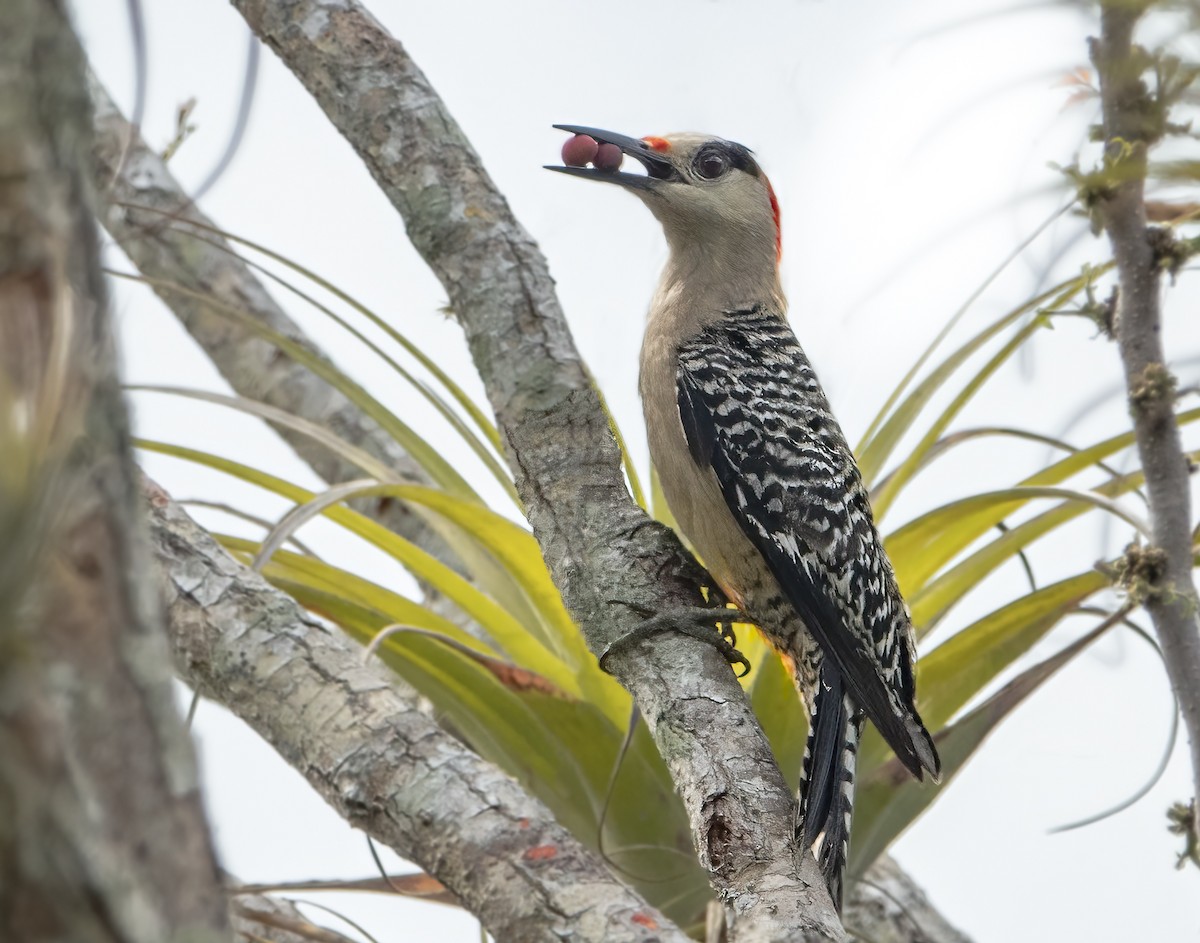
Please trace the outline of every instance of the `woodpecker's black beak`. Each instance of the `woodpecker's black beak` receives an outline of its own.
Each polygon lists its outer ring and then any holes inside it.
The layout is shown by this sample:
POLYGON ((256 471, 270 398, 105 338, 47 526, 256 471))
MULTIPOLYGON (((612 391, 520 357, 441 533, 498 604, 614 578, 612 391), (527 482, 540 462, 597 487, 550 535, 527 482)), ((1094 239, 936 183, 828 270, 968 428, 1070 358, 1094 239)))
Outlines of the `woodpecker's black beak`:
POLYGON ((657 181, 677 180, 681 178, 671 161, 664 155, 654 150, 644 141, 616 133, 590 127, 556 124, 554 128, 574 134, 588 135, 600 143, 609 143, 617 146, 626 155, 638 160, 646 170, 646 175, 603 170, 592 167, 546 165, 546 169, 594 180, 616 183, 631 189, 653 190, 657 181))

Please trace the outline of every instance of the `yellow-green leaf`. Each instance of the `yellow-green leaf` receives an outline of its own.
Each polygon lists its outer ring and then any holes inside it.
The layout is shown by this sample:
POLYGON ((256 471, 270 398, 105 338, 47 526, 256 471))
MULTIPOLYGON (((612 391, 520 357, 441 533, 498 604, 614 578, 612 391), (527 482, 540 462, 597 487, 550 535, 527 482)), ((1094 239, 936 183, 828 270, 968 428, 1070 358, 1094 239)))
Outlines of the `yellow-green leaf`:
MULTIPOLYGON (((997 500, 995 491, 989 495, 975 495, 943 505, 918 517, 886 537, 885 544, 896 571, 897 578, 904 593, 909 596, 920 590, 935 573, 966 548, 1027 503, 1023 500, 997 500)), ((1099 463, 1133 444, 1133 432, 1115 436, 1065 457, 1021 481, 1017 487, 1054 486, 1099 463)), ((1182 426, 1200 420, 1200 408, 1178 414, 1178 423, 1182 426)), ((1101 487, 1095 489, 1108 498, 1132 489, 1123 486, 1111 491, 1101 487)), ((1025 492, 1031 498, 1035 492, 1025 492)), ((1112 481, 1122 480, 1115 476, 1112 481)))
MULTIPOLYGON (((337 506, 326 509, 325 516, 388 553, 419 579, 425 581, 461 608, 463 612, 478 623, 509 657, 522 666, 545 675, 573 696, 582 696, 576 673, 528 631, 506 610, 457 573, 417 546, 350 508, 337 506)), ((313 500, 314 493, 277 477, 237 462, 194 449, 139 439, 136 446, 205 465, 266 489, 299 504, 313 500)))
POLYGON ((334 387, 394 438, 440 486, 465 499, 479 501, 478 495, 454 468, 424 439, 336 366, 307 347, 269 327, 240 309, 223 303, 205 293, 193 290, 169 281, 130 276, 122 273, 109 273, 146 284, 159 293, 183 295, 203 303, 211 313, 236 323, 273 344, 291 358, 334 387))
POLYGON ((859 876, 947 787, 986 738, 1020 703, 1110 626, 1111 619, 1062 651, 1021 674, 981 705, 935 737, 942 763, 942 783, 917 783, 896 759, 885 764, 866 778, 860 778, 849 867, 852 876, 859 876))
MULTIPOLYGON (((1087 597, 1109 584, 1107 578, 1097 571, 1089 571, 1028 594, 998 609, 959 632, 919 660, 917 671, 919 710, 927 728, 936 735, 955 714, 1003 671, 1028 651, 1087 597)), ((891 755, 891 751, 875 729, 871 726, 865 733, 859 755, 862 774, 867 775, 891 755)))
MULTIPOLYGON (((856 450, 858 461, 864 480, 869 486, 873 484, 893 451, 936 393, 961 366, 990 340, 1022 317, 1049 302, 1051 307, 1059 307, 1087 285, 1086 276, 1078 276, 1061 283, 1009 312, 991 324, 953 352, 889 414, 901 392, 913 378, 926 357, 932 352, 932 345, 891 395, 856 450)), ((939 335, 935 345, 944 335, 939 335)))
POLYGON ((986 382, 1033 334, 1043 323, 1040 318, 1034 318, 1017 332, 1010 340, 977 371, 932 424, 924 436, 884 484, 873 492, 871 504, 877 521, 883 519, 897 496, 921 466, 926 456, 955 418, 986 382))

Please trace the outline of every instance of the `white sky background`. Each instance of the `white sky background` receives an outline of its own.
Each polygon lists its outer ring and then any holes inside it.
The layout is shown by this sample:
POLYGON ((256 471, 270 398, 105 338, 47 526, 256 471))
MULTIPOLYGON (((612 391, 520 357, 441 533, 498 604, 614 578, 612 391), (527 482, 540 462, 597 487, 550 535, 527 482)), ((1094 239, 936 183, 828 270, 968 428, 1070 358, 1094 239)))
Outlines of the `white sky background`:
MULTIPOLYGON (((784 222, 784 276, 795 326, 852 441, 935 332, 996 265, 1063 200, 1047 161, 1071 162, 1093 106, 1062 110, 1070 92, 1055 81, 1085 60, 1090 21, 1067 10, 1029 9, 945 30, 969 6, 955 2, 660 0, 652 3, 414 2, 374 0, 370 7, 423 67, 548 258, 576 338, 645 467, 635 372, 643 314, 666 250, 656 224, 637 201, 615 190, 549 174, 563 139, 554 122, 589 124, 635 135, 708 130, 755 148, 780 197, 784 222)), ((1188 792, 1186 756, 1179 747, 1160 785, 1134 809, 1084 830, 1049 837, 1048 828, 1105 808, 1133 792, 1153 770, 1167 737, 1171 703, 1161 666, 1144 643, 1125 632, 1104 639, 1019 710, 894 851, 947 916, 979 941, 1195 939, 1199 925, 1197 872, 1171 870, 1179 840, 1165 832, 1164 808, 1188 792)), ((473 392, 480 390, 458 329, 439 312, 445 294, 406 241, 402 225, 353 154, 289 73, 266 51, 249 131, 231 167, 201 205, 218 223, 312 267, 392 320, 473 392)), ((212 816, 225 866, 246 880, 360 877, 374 872, 363 838, 325 808, 304 783, 237 721, 205 703, 196 720, 212 816)), ((225 146, 239 95, 247 31, 227 3, 145 3, 151 68, 145 134, 157 146, 171 138, 176 105, 195 95, 197 130, 170 165, 189 188, 204 180, 225 146)), ((1117 352, 1082 321, 1062 320, 998 376, 959 426, 995 423, 1060 434, 1068 417, 1120 381, 1117 352)), ((143 393, 134 399, 140 434, 217 451, 312 486, 316 480, 264 426, 213 407, 143 393)), ((144 289, 119 283, 113 292, 128 380, 226 388, 170 314, 144 289)), ((1046 461, 1043 449, 973 445, 930 468, 895 510, 889 528, 955 493, 1013 483, 1046 461)), ((382 942, 478 939, 475 921, 447 907, 360 897, 336 899, 382 942)), ((393 375, 321 317, 287 301, 290 311, 342 366, 441 446, 449 439, 393 375)), ((93 65, 128 114, 135 84, 124 0, 76 0, 76 13, 93 65)), ((1091 522, 1035 546, 1030 558, 1043 585, 1120 550, 1129 534, 1091 522)), ((956 336, 964 337, 1028 296, 1043 263, 1081 224, 1065 219, 985 294, 956 336)), ((225 499, 269 516, 285 510, 278 502, 174 461, 149 457, 145 465, 175 496, 225 499)), ((340 564, 400 585, 405 576, 320 522, 305 533, 340 564)), ((1167 342, 1177 362, 1200 353, 1190 274, 1169 296, 1167 342)), ((934 644, 1021 587, 1021 571, 1009 566, 954 614, 934 644)), ((1123 402, 1113 396, 1068 435, 1081 446, 1126 428, 1123 402)), ((1106 245, 1086 240, 1057 271, 1106 258, 1106 245)), ((450 443, 446 451, 504 508, 467 452, 450 443)), ((1056 650, 1087 627, 1083 622, 1058 628, 1037 655, 1056 650)), ((228 518, 197 516, 230 530, 228 518)))

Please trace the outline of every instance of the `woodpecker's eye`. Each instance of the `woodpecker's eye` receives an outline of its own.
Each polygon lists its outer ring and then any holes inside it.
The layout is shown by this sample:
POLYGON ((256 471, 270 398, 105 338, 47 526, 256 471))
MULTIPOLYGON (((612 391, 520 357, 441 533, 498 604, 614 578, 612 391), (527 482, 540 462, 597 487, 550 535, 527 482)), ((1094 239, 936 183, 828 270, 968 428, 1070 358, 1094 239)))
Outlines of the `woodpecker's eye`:
POLYGON ((697 174, 706 179, 714 179, 718 178, 727 172, 730 166, 729 159, 718 151, 706 151, 698 155, 694 163, 694 167, 697 174))

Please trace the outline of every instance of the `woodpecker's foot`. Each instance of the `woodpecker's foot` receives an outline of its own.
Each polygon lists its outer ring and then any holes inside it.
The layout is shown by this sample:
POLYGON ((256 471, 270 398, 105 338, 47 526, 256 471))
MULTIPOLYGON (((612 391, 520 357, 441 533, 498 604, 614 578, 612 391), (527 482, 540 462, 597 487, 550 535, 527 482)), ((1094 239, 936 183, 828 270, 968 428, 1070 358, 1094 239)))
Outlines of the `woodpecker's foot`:
POLYGON ((733 628, 734 622, 751 622, 745 614, 736 609, 696 606, 678 608, 655 614, 638 610, 646 618, 640 625, 610 643, 599 656, 599 667, 608 673, 607 662, 611 655, 662 632, 672 631, 687 635, 714 646, 732 666, 741 666, 740 677, 748 673, 752 665, 736 648, 736 638, 733 628))

